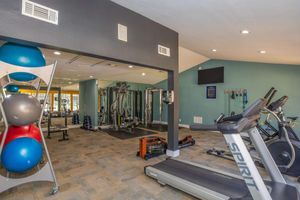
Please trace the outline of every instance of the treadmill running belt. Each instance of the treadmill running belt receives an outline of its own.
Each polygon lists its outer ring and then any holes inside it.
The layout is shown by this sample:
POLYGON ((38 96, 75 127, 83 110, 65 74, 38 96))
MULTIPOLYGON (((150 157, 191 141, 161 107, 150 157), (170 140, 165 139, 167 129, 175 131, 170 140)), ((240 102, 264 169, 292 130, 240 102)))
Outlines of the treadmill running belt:
POLYGON ((244 180, 234 178, 206 169, 202 168, 172 159, 169 159, 152 166, 150 166, 154 168, 169 174, 206 188, 216 191, 221 194, 228 196, 231 199, 252 199, 249 191, 244 181, 244 180))

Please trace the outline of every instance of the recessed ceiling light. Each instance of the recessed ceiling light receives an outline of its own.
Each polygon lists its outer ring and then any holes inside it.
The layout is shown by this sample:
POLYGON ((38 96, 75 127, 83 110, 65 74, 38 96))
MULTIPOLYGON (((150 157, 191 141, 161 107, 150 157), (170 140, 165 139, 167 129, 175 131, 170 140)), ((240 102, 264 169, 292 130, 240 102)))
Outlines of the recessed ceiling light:
POLYGON ((213 53, 214 52, 218 51, 216 49, 212 49, 213 53))
POLYGON ((142 76, 146 76, 146 72, 145 74, 143 71, 142 76))
POLYGON ((259 53, 262 54, 266 54, 266 50, 260 50, 259 53))
POLYGON ((70 84, 72 84, 72 82, 67 82, 70 84))
POLYGON ((93 78, 92 74, 91 76, 88 77, 93 78))
POLYGON ((245 29, 246 30, 241 30, 240 32, 241 34, 246 35, 250 33, 250 31, 245 29))
POLYGON ((54 51, 54 54, 57 55, 61 55, 61 52, 57 51, 54 51))
POLYGON ((133 66, 131 65, 127 66, 130 68, 133 68, 133 66))

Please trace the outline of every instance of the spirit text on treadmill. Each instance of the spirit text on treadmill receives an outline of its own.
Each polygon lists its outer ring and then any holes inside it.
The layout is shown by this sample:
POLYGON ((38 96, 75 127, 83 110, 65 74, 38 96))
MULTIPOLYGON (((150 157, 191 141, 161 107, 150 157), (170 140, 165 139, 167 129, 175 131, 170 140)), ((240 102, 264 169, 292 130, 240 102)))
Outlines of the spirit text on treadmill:
POLYGON ((245 181, 248 186, 255 187, 259 192, 259 189, 256 184, 256 183, 253 178, 249 168, 248 167, 243 156, 240 151, 237 144, 235 143, 229 143, 228 145, 236 161, 242 175, 245 180, 245 181))

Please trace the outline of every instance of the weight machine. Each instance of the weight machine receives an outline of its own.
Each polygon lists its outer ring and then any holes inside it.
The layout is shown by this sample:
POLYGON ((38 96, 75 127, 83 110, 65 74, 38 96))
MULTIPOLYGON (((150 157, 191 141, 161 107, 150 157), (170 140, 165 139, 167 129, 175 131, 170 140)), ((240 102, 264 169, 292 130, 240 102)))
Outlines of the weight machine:
POLYGON ((163 99, 163 89, 153 88, 149 88, 145 90, 145 105, 144 122, 145 126, 151 125, 153 122, 153 99, 154 93, 158 93, 159 95, 159 123, 163 122, 162 121, 163 105, 162 97, 163 99))
POLYGON ((99 115, 99 119, 101 120, 101 129, 111 128, 117 131, 121 129, 126 131, 131 132, 131 129, 139 125, 142 120, 142 92, 137 90, 131 90, 129 85, 125 82, 119 82, 113 87, 109 87, 101 91, 100 95, 102 100, 101 107, 99 115), (106 123, 109 126, 105 126, 106 123))

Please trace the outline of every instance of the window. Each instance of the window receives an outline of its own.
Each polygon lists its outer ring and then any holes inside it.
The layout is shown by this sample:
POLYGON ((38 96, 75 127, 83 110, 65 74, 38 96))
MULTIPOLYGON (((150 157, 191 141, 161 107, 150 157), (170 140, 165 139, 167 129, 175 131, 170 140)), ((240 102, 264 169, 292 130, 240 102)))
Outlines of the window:
POLYGON ((75 94, 71 95, 73 96, 73 111, 78 111, 79 109, 79 94, 75 94))
MULTIPOLYGON (((38 101, 43 105, 43 102, 45 98, 46 94, 47 93, 39 93, 37 97, 38 101)), ((44 111, 46 111, 50 110, 50 105, 52 105, 48 103, 48 100, 47 103, 45 107, 44 111)), ((49 98, 48 99, 49 101, 49 98)))
POLYGON ((67 111, 71 109, 71 94, 61 94, 61 108, 62 108, 61 110, 65 109, 64 108, 65 105, 67 111))
POLYGON ((45 106, 49 109, 47 110, 53 111, 51 109, 53 105, 52 99, 52 95, 54 94, 50 93, 49 94, 47 102, 47 106, 45 106))
POLYGON ((37 98, 39 102, 40 101, 41 103, 42 99, 43 101, 46 95, 45 93, 39 93, 37 98))
POLYGON ((54 95, 53 109, 53 111, 58 111, 58 104, 59 100, 58 97, 58 93, 54 93, 53 95, 54 95))

